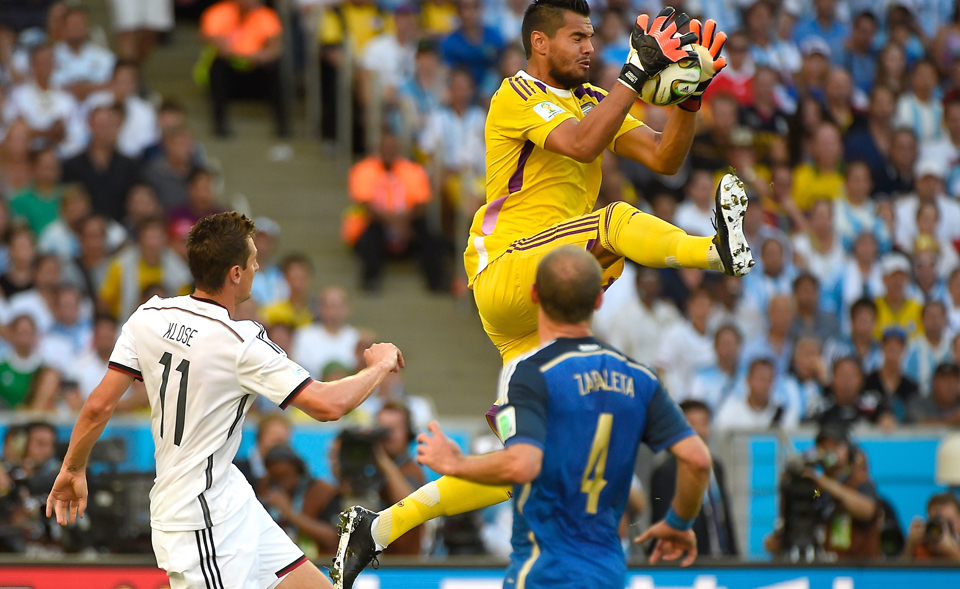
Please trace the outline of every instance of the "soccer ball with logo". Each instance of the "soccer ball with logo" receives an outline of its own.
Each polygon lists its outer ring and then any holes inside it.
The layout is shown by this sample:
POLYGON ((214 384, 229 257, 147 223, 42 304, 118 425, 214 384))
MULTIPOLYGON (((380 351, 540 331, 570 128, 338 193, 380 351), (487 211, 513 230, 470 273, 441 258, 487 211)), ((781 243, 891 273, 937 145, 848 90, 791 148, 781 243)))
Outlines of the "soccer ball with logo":
MULTIPOLYGON (((699 54, 693 50, 691 56, 670 65, 659 74, 650 78, 644 85, 640 94, 640 98, 649 104, 657 106, 667 106, 674 105, 688 98, 697 88, 701 80, 701 64, 699 54)), ((692 50, 692 46, 686 46, 692 50)))

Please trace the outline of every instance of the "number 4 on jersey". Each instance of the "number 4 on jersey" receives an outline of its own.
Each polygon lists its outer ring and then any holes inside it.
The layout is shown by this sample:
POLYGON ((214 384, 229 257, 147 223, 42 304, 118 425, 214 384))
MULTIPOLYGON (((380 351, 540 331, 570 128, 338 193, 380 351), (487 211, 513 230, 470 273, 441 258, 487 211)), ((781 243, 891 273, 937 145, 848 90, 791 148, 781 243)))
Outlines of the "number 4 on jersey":
MULTIPOLYGON (((182 440, 185 417, 185 408, 190 362, 185 359, 180 362, 176 369, 181 375, 177 402, 174 441, 174 445, 179 446, 182 440)), ((160 364, 164 366, 159 394, 161 410, 160 431, 160 437, 163 438, 163 434, 165 410, 165 397, 173 358, 169 352, 165 352, 160 359, 160 364)))
POLYGON ((588 494, 586 512, 590 514, 597 514, 599 495, 608 482, 603 479, 607 460, 613 420, 613 415, 609 413, 604 413, 599 416, 596 431, 590 451, 588 462, 584 472, 581 484, 581 492, 588 494))

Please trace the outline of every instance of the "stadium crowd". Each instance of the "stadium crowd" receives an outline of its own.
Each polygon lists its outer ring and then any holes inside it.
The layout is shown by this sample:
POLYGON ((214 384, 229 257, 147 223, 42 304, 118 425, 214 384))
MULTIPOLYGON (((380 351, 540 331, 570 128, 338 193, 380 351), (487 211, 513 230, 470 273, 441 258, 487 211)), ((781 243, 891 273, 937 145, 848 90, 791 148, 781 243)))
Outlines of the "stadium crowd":
MULTIPOLYGON (((677 0, 676 9, 715 19, 730 36, 724 51, 729 63, 710 87, 689 159, 677 176, 664 177, 606 152, 598 206, 624 199, 696 235, 713 235, 713 189, 730 166, 746 182, 751 203, 744 224, 758 264, 744 280, 696 270, 628 267, 594 319, 597 334, 640 362, 654 366, 701 436, 740 430, 786 429, 809 423, 826 428, 817 445, 848 446, 845 460, 859 467, 854 495, 834 487, 835 504, 823 516, 852 515, 864 525, 861 556, 879 556, 880 505, 865 465, 835 426, 960 425, 960 2, 841 0, 677 0)), ((0 408, 64 417, 77 410, 104 372, 119 326, 145 299, 191 292, 184 256, 186 235, 197 219, 226 207, 217 198, 218 176, 175 97, 144 93, 139 70, 154 40, 172 21, 135 29, 117 27, 119 55, 92 39, 86 11, 54 1, 32 17, 0 2, 0 408)), ((418 254, 430 290, 466 294, 458 262, 466 225, 483 199, 485 109, 503 79, 525 66, 518 36, 526 0, 349 0, 335 3, 299 0, 287 24, 258 0, 225 0, 202 12, 199 31, 206 47, 196 70, 211 94, 211 126, 219 137, 231 134, 226 110, 231 99, 267 89, 281 138, 291 131, 277 80, 280 53, 291 50, 299 67, 308 42, 322 46, 324 134, 335 128, 335 79, 351 79, 356 128, 362 131, 370 104, 382 111, 383 127, 350 172, 342 236, 361 258, 360 288, 379 289, 385 259, 410 252, 418 254), (284 26, 296 29, 292 47, 280 42, 284 26), (426 209, 435 199, 441 213, 435 227, 426 209), (329 75, 347 67, 353 76, 329 75)), ((291 423, 260 402, 257 444, 239 463, 277 519, 315 555, 334 551, 341 500, 359 495, 358 483, 384 506, 406 496, 425 479, 408 452, 411 439, 434 416, 430 399, 406 393, 399 376, 394 375, 350 419, 352 424, 381 426, 371 450, 375 482, 353 478, 342 466, 341 444, 367 443, 341 433, 330 456, 338 481, 316 481, 290 446, 291 423)), ((266 217, 257 218, 260 271, 239 316, 264 322, 272 339, 317 378, 332 380, 363 367, 362 351, 376 335, 348 324, 349 295, 334 285, 317 292, 309 255, 295 253, 276 259, 281 227, 266 217)), ((56 473, 56 431, 41 421, 7 429, 0 459, 0 543, 4 550, 55 549, 59 532, 36 514, 50 473, 56 473)), ((395 553, 504 553, 510 512, 493 507, 482 515, 446 519, 435 542, 433 530, 416 530, 390 548, 395 553)), ((616 81, 635 12, 659 10, 660 2, 591 1, 595 28, 592 83, 605 88, 616 81)), ((718 471, 702 521, 702 554, 735 555, 737 547, 722 475, 718 471)), ((906 552, 960 559, 955 534, 934 547, 911 527, 906 552)), ((931 498, 930 510, 960 530, 960 505, 949 495, 931 498)), ((124 398, 121 410, 144 415, 147 393, 135 384, 124 398)), ((658 129, 667 117, 661 109, 639 104, 645 123, 658 129)), ((661 489, 672 479, 666 463, 651 483, 661 489)), ((645 509, 638 489, 632 516, 645 509)))

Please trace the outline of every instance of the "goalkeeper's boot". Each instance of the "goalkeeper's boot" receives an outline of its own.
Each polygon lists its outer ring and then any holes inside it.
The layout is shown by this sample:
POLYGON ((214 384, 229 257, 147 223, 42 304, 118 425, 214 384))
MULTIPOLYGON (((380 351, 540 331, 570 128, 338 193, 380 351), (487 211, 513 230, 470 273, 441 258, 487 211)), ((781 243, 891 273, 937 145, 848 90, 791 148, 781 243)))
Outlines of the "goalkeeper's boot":
POLYGON ((728 173, 721 180, 715 195, 715 219, 714 224, 717 232, 713 240, 717 252, 723 265, 724 274, 740 277, 748 274, 756 263, 743 231, 743 220, 749 202, 742 182, 734 173, 728 173))
POLYGON ((379 568, 377 557, 381 551, 377 546, 371 534, 371 526, 378 514, 359 506, 354 506, 340 514, 340 522, 338 526, 340 537, 338 548, 332 567, 329 573, 334 589, 351 589, 361 571, 370 563, 374 561, 374 568, 379 568))

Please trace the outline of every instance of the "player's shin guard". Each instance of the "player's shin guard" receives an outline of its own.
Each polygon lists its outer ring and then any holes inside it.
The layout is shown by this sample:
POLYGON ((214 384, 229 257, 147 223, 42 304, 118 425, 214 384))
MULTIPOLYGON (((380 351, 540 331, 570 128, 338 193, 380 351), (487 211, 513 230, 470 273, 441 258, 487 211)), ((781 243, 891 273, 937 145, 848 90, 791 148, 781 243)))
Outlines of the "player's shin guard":
POLYGON ((375 541, 379 546, 385 547, 407 532, 433 518, 459 514, 501 503, 511 497, 511 487, 481 485, 450 476, 444 476, 434 482, 428 483, 401 501, 380 513, 373 527, 372 534, 375 541))
POLYGON ((686 234, 683 230, 652 215, 643 212, 625 202, 618 202, 607 206, 601 211, 599 231, 601 243, 605 249, 644 266, 655 268, 675 267, 722 270, 722 264, 710 237, 697 237, 686 234))

